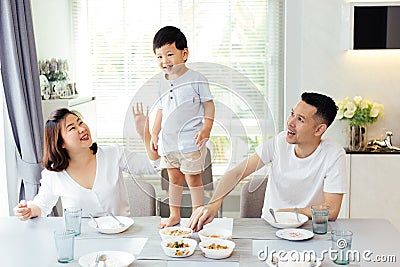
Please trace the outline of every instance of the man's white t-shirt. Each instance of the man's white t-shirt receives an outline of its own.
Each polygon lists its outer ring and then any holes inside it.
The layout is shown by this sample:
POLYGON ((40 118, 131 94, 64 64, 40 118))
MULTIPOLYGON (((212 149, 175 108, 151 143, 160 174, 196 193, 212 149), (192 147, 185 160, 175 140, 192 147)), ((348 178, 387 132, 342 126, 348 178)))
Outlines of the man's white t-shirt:
POLYGON ((168 80, 163 74, 159 87, 159 100, 157 103, 157 108, 162 110, 162 129, 160 133, 158 153, 163 156, 172 152, 180 152, 185 153, 197 151, 198 147, 195 143, 195 134, 200 131, 203 126, 204 110, 203 103, 213 99, 209 87, 208 80, 200 73, 189 68, 185 73, 175 80, 168 80))
POLYGON ((285 208, 292 208, 296 207, 300 208, 322 203, 324 192, 331 193, 347 193, 347 185, 345 151, 339 145, 328 140, 321 140, 320 144, 314 152, 309 156, 305 158, 299 158, 295 155, 294 148, 295 144, 289 144, 286 140, 286 131, 280 133, 273 138, 256 148, 256 152, 265 165, 271 162, 271 167, 268 180, 262 212, 262 217, 266 218, 270 208, 276 209, 285 208))

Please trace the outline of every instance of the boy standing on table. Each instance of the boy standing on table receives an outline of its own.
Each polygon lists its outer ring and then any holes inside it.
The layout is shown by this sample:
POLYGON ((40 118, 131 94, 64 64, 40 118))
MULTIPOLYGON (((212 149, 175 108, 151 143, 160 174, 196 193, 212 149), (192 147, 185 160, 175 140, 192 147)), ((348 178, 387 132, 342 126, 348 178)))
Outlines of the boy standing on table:
POLYGON ((204 192, 201 175, 204 168, 206 153, 206 143, 209 138, 213 123, 215 110, 213 99, 209 88, 207 79, 200 73, 186 67, 185 63, 188 57, 189 52, 185 35, 178 28, 171 26, 165 26, 156 33, 153 42, 153 50, 157 58, 158 66, 164 71, 159 86, 159 98, 157 104, 157 113, 151 135, 150 148, 161 156, 160 168, 167 168, 169 179, 169 199, 170 215, 168 219, 160 224, 160 228, 168 227, 180 223, 180 205, 182 197, 182 187, 185 178, 191 192, 192 206, 194 210, 204 204, 204 192))

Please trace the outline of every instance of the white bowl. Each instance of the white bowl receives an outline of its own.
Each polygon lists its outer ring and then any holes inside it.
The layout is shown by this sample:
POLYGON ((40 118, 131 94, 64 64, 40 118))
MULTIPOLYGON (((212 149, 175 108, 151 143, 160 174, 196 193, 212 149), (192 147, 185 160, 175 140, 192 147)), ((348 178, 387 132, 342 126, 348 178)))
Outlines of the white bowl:
POLYGON ((209 239, 199 242, 199 246, 202 251, 202 253, 205 257, 213 259, 221 259, 230 257, 235 247, 235 243, 234 242, 229 240, 219 239, 215 238, 217 239, 209 239), (216 249, 206 248, 213 244, 223 246, 227 246, 227 248, 221 249, 216 249))
POLYGON ((294 212, 275 212, 276 220, 277 218, 277 223, 275 223, 275 222, 271 215, 268 213, 264 219, 270 224, 274 227, 279 228, 295 228, 299 227, 309 220, 307 219, 309 219, 306 215, 298 213, 300 221, 298 223, 296 216, 294 212))
POLYGON ((222 239, 230 239, 231 237, 231 231, 228 230, 223 228, 219 228, 209 227, 210 228, 205 228, 199 231, 198 234, 201 241, 203 241, 209 239, 217 239, 215 238, 222 239))
POLYGON ((99 226, 99 228, 96 227, 96 223, 91 219, 90 221, 89 219, 88 225, 94 229, 95 229, 101 233, 107 234, 111 234, 120 233, 126 230, 132 225, 133 225, 134 221, 132 218, 121 216, 115 216, 125 225, 124 227, 120 227, 118 222, 113 218, 110 216, 106 216, 102 217, 96 218, 95 219, 99 226))
MULTIPOLYGON (((84 267, 90 267, 94 266, 94 263, 97 255, 106 255, 107 258, 105 262, 107 267, 126 267, 130 265, 135 259, 135 258, 132 254, 122 251, 101 251, 97 252, 93 252, 85 255, 79 258, 79 264, 84 267)), ((103 266, 101 265, 99 264, 99 266, 103 266)))
POLYGON ((197 241, 193 239, 188 238, 176 237, 170 237, 170 238, 162 240, 161 245, 166 255, 172 257, 186 257, 191 256, 194 252, 197 245, 197 241), (172 245, 176 243, 184 244, 182 248, 167 247, 169 246, 167 245, 172 245))
POLYGON ((162 240, 167 239, 173 237, 179 237, 184 238, 182 237, 190 238, 193 232, 194 231, 190 228, 181 226, 175 226, 171 227, 167 227, 159 230, 159 233, 162 239, 162 240))

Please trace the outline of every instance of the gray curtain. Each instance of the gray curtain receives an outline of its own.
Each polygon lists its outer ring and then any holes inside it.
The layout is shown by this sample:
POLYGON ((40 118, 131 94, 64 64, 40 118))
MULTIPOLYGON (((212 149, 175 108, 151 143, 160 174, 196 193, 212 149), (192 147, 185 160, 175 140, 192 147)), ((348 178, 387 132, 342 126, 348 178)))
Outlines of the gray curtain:
POLYGON ((15 142, 16 161, 18 177, 21 181, 19 199, 24 199, 31 200, 36 195, 38 191, 42 168, 40 162, 41 162, 43 146, 43 121, 42 114, 40 86, 32 17, 30 0, 0 0, 0 58, 2 67, 1 69, 5 98, 8 114, 12 129, 13 138, 15 142))

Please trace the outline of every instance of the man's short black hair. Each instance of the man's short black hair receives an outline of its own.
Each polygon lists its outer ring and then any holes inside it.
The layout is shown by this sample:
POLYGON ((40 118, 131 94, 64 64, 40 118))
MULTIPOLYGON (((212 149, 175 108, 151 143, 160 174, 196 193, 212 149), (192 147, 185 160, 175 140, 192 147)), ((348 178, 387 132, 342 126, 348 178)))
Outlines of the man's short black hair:
POLYGON ((176 48, 180 50, 187 48, 187 40, 185 36, 181 31, 180 29, 173 26, 165 26, 158 31, 154 37, 153 42, 153 51, 155 54, 155 49, 161 48, 162 46, 175 43, 176 48))
POLYGON ((311 92, 306 92, 301 95, 301 97, 302 101, 306 102, 306 103, 315 107, 316 107, 317 111, 315 115, 320 117, 321 119, 322 117, 323 122, 326 123, 328 127, 331 125, 335 118, 337 113, 338 108, 335 103, 334 100, 330 97, 322 94, 311 92))

